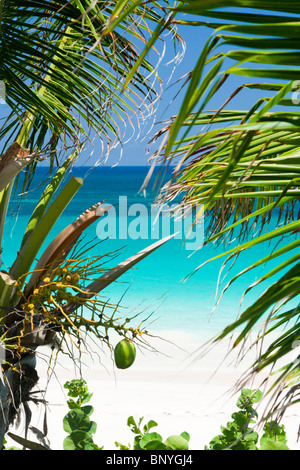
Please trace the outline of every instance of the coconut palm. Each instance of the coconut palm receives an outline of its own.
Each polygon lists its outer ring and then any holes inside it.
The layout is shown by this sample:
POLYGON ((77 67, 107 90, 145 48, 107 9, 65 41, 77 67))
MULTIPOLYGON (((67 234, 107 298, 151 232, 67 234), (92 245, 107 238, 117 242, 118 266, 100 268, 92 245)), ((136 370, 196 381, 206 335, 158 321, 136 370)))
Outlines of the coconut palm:
POLYGON ((46 187, 29 221, 14 262, 8 271, 0 271, 0 336, 5 352, 0 389, 1 412, 0 423, 0 445, 21 404, 25 406, 32 397, 30 393, 38 378, 34 360, 37 347, 66 339, 70 341, 81 338, 81 329, 92 332, 103 342, 109 342, 108 332, 112 328, 123 337, 140 338, 143 332, 128 326, 129 318, 122 323, 114 319, 114 306, 102 301, 98 295, 104 288, 166 241, 162 240, 109 270, 103 267, 103 255, 91 259, 80 245, 80 236, 87 227, 105 213, 107 209, 97 202, 60 233, 40 255, 40 251, 52 227, 84 182, 74 177, 63 183, 68 172, 87 142, 91 144, 96 138, 106 145, 104 156, 118 142, 122 143, 122 126, 134 125, 133 118, 139 120, 142 108, 154 105, 158 92, 155 82, 158 78, 155 68, 145 57, 157 38, 164 15, 157 1, 150 6, 146 2, 121 0, 113 2, 76 0, 55 2, 51 0, 44 2, 14 1, 0 3, 0 44, 1 50, 0 79, 6 90, 6 103, 10 106, 7 115, 1 118, 0 134, 2 153, 0 160, 0 254, 7 211, 13 186, 17 184, 21 169, 25 175, 23 189, 28 188, 39 160, 48 158, 52 174, 55 163, 59 167, 46 187), (142 55, 139 51, 158 23, 159 27, 142 55), (135 77, 124 91, 123 84, 130 72, 135 77))
POLYGON ((151 8, 138 2, 126 2, 122 1, 108 2, 78 0, 54 2, 50 1, 40 3, 14 0, 1 5, 1 28, 0 43, 1 51, 0 80, 6 84, 6 101, 12 111, 2 118, 0 134, 3 151, 15 140, 20 144, 30 148, 30 152, 41 157, 47 151, 52 163, 57 161, 58 149, 66 144, 77 144, 85 138, 91 139, 92 131, 104 142, 113 145, 114 139, 120 140, 122 132, 121 125, 130 123, 134 115, 138 115, 144 104, 153 102, 158 92, 149 75, 156 76, 155 69, 139 52, 151 32, 151 26, 159 21, 161 14, 154 1, 151 8), (126 92, 122 90, 123 83, 137 58, 140 66, 126 92))
POLYGON ((1 145, 0 186, 0 248, 7 209, 13 184, 20 171, 25 168, 24 190, 28 187, 38 162, 46 158, 50 161, 50 169, 55 164, 60 165, 71 153, 74 157, 69 159, 70 166, 86 143, 91 145, 96 137, 103 145, 103 155, 107 155, 109 151, 122 137, 122 126, 134 125, 133 118, 139 119, 143 105, 151 107, 158 94, 155 83, 146 76, 157 77, 155 69, 138 50, 144 45, 153 25, 160 21, 161 13, 155 1, 151 8, 138 2, 94 2, 77 0, 56 2, 14 1, 1 3, 1 20, 0 43, 1 50, 0 79, 5 85, 6 94, 5 99, 10 108, 6 115, 1 117, 0 136, 1 145), (129 87, 124 92, 123 83, 137 60, 140 67, 129 87))
MULTIPOLYGON (((291 361, 290 355, 300 339, 299 314, 300 270, 299 237, 300 158, 298 92, 300 46, 299 39, 299 21, 300 5, 293 1, 282 2, 247 0, 198 0, 181 2, 169 10, 174 16, 174 24, 194 27, 195 35, 205 28, 211 29, 211 35, 202 49, 194 68, 188 78, 177 116, 165 122, 162 130, 157 133, 156 139, 165 139, 152 157, 153 165, 157 162, 175 165, 172 179, 161 189, 160 200, 169 201, 180 198, 179 206, 186 204, 203 205, 201 210, 210 216, 211 224, 206 244, 236 238, 239 244, 225 252, 226 262, 234 260, 241 252, 269 241, 275 243, 275 248, 268 250, 264 258, 254 263, 251 258, 248 265, 225 286, 224 291, 245 273, 272 260, 273 265, 245 291, 267 283, 265 290, 250 307, 245 310, 217 337, 216 342, 236 331, 234 346, 242 345, 259 322, 263 322, 262 330, 257 334, 263 348, 252 369, 254 373, 285 359, 285 364, 276 379, 273 405, 276 409, 299 400, 299 379, 300 371, 296 353, 291 361), (230 107, 232 100, 244 95, 246 106, 230 107), (211 99, 222 99, 220 108, 211 111, 211 99), (224 94, 225 86, 236 81, 239 77, 239 86, 231 85, 231 92, 224 94), (262 341, 273 334, 273 338, 265 348, 262 341)), ((195 220, 201 215, 198 210, 195 220)))
MULTIPOLYGON (((106 213, 110 206, 103 206, 100 202, 88 209, 62 231, 55 238, 44 250, 36 264, 35 260, 60 212, 60 208, 64 209, 82 184, 79 178, 72 178, 63 188, 43 215, 34 229, 30 231, 30 222, 24 235, 19 253, 9 271, 0 273, 1 297, 1 336, 2 354, 5 350, 5 360, 2 365, 2 379, 0 383, 1 416, 0 421, 0 437, 2 444, 6 432, 17 416, 20 405, 24 406, 27 416, 31 416, 28 403, 34 399, 38 401, 31 393, 39 378, 36 369, 36 356, 38 347, 47 345, 56 346, 59 351, 67 348, 71 353, 70 344, 80 349, 79 344, 86 344, 85 337, 91 335, 110 348, 110 331, 114 330, 122 337, 131 342, 143 342, 142 335, 146 334, 141 325, 135 328, 129 325, 133 318, 116 317, 117 307, 100 297, 99 293, 132 267, 168 241, 171 237, 160 240, 114 267, 109 269, 104 266, 106 253, 95 256, 88 255, 90 247, 83 249, 79 242, 81 234, 94 222, 106 213)), ((51 192, 52 180, 43 194, 33 213, 33 217, 37 216, 40 206, 44 204, 45 194, 51 192)), ((36 445, 25 441, 26 447, 37 449, 36 445)), ((30 421, 26 421, 26 429, 30 421)), ((59 177, 63 172, 61 167, 59 177)), ((53 177, 54 182, 58 174, 53 177)))

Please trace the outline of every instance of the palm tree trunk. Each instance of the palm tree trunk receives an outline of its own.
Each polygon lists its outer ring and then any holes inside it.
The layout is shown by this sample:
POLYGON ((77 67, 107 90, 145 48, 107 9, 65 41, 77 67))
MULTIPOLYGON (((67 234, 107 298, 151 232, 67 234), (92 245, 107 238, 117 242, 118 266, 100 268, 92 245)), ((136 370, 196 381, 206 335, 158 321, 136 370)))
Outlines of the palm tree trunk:
MULTIPOLYGON (((32 320, 34 324, 26 325, 21 321, 10 329, 6 336, 7 342, 11 345, 16 343, 16 337, 20 342, 20 347, 24 348, 27 352, 20 358, 13 353, 14 349, 6 349, 5 354, 5 360, 3 376, 0 380, 0 449, 2 449, 5 435, 17 416, 20 407, 23 403, 26 409, 26 404, 30 399, 30 392, 35 387, 38 382, 39 378, 36 368, 36 350, 39 346, 43 346, 53 344, 57 329, 42 321, 41 315, 36 315, 32 320)), ((26 422, 26 427, 25 432, 27 433, 28 422, 26 422)))
POLYGON ((3 444, 5 435, 9 427, 14 421, 17 415, 20 405, 28 400, 30 391, 37 383, 39 379, 36 369, 36 361, 35 352, 27 355, 23 358, 11 368, 4 372, 4 380, 0 382, 0 449, 3 449, 3 444))

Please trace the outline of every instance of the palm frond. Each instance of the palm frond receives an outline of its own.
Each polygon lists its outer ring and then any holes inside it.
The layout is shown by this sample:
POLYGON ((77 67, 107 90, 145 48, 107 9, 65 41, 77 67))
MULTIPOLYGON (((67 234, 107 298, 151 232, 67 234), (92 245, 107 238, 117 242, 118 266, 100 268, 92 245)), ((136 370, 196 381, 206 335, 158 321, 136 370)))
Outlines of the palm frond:
MULTIPOLYGON (((229 261, 243 251, 273 241, 277 246, 272 252, 269 248, 264 257, 256 262, 252 261, 225 286, 224 292, 245 273, 270 261, 277 262, 276 266, 269 270, 246 290, 245 294, 264 282, 269 283, 264 293, 218 336, 219 340, 239 329, 235 345, 240 344, 260 321, 264 322, 264 334, 277 332, 278 337, 258 359, 253 371, 272 365, 291 351, 294 340, 299 338, 299 309, 283 311, 289 301, 297 302, 300 290, 299 256, 300 180, 300 143, 299 139, 300 117, 295 101, 299 72, 299 3, 291 1, 284 2, 245 0, 198 0, 179 3, 170 9, 175 18, 174 23, 194 27, 195 34, 204 27, 211 29, 211 34, 188 78, 178 115, 163 124, 163 128, 154 136, 153 143, 157 143, 159 149, 152 157, 153 162, 174 166, 171 180, 162 188, 158 201, 163 202, 176 202, 180 211, 186 205, 197 207, 194 221, 203 209, 210 220, 206 243, 235 240, 235 246, 223 254, 229 261), (218 110, 210 107, 211 100, 221 96, 223 88, 237 74, 241 83, 223 98, 218 110), (243 94, 247 97, 246 109, 230 109, 231 101, 243 94), (293 319, 296 325, 282 335, 281 330, 293 319)), ((277 384, 287 383, 293 395, 299 390, 299 362, 287 365, 277 384)))
MULTIPOLYGON (((125 125, 132 120, 132 116, 138 116, 144 102, 151 103, 156 100, 159 91, 148 76, 154 73, 155 67, 147 61, 146 56, 140 61, 139 68, 126 92, 122 89, 122 85, 134 63, 138 60, 140 54, 139 50, 146 42, 151 33, 151 29, 162 17, 162 7, 155 1, 151 7, 145 2, 126 2, 126 8, 122 10, 122 17, 115 22, 112 20, 120 2, 95 2, 91 5, 87 0, 43 2, 13 0, 3 3, 1 13, 0 47, 1 51, 0 78, 6 85, 6 101, 12 111, 3 121, 0 131, 0 141, 17 140, 22 132, 29 150, 39 151, 42 157, 44 151, 54 150, 57 146, 50 148, 45 147, 52 136, 61 137, 63 145, 67 139, 75 144, 80 140, 89 139, 92 131, 110 146, 121 139, 121 124, 125 125), (23 126, 27 119, 30 123, 29 132, 23 126)), ((55 151, 49 157, 55 159, 55 151)))

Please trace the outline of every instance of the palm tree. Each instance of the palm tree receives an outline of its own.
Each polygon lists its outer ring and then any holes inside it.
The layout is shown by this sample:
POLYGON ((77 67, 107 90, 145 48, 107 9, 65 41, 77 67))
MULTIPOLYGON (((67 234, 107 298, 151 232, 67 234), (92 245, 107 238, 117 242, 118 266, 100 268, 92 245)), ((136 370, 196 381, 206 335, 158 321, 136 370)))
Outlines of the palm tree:
MULTIPOLYGON (((238 244, 224 253, 227 262, 234 260, 240 252, 270 241, 276 247, 255 263, 250 259, 248 265, 226 285, 225 290, 244 273, 271 261, 276 264, 245 291, 267 283, 265 290, 252 305, 242 312, 214 341, 219 341, 236 331, 234 346, 242 345, 256 326, 263 322, 257 341, 261 342, 262 351, 251 369, 254 374, 285 359, 285 365, 280 370, 273 388, 274 393, 273 412, 299 400, 300 386, 299 378, 300 372, 298 357, 291 361, 288 356, 299 343, 300 337, 299 315, 300 271, 299 237, 300 223, 299 213, 300 151, 299 133, 300 121, 298 92, 300 44, 299 39, 299 3, 292 1, 283 2, 247 0, 194 0, 177 3, 171 9, 176 26, 185 25, 195 28, 209 28, 211 33, 189 77, 177 116, 164 123, 164 128, 157 133, 156 139, 165 138, 158 153, 153 154, 153 166, 157 162, 175 165, 172 179, 161 189, 160 200, 170 201, 180 197, 179 206, 187 204, 201 204, 203 211, 210 216, 211 225, 206 244, 237 238, 238 244), (231 100, 245 93, 247 104, 244 109, 230 109, 231 100), (224 97, 224 85, 233 82, 238 76, 241 84, 224 97), (222 105, 214 111, 208 111, 212 99, 222 94, 222 105), (263 339, 269 337, 276 335, 266 347, 263 339)), ((195 222, 201 214, 197 212, 195 222)))
MULTIPOLYGON (((154 78, 158 79, 155 69, 145 58, 154 41, 148 43, 144 54, 139 52, 157 23, 162 26, 162 9, 156 1, 150 5, 137 1, 93 2, 84 0, 35 2, 14 0, 1 3, 0 45, 1 49, 0 80, 5 83, 7 103, 10 111, 2 120, 0 130, 2 153, 0 160, 0 253, 6 216, 13 186, 19 183, 18 178, 21 170, 25 169, 23 188, 28 188, 38 161, 49 158, 51 173, 55 164, 59 167, 46 187, 29 221, 15 260, 8 272, 0 271, 0 337, 5 350, 6 359, 2 368, 3 376, 0 382, 0 445, 21 404, 27 405, 32 387, 37 383, 38 377, 35 367, 36 347, 67 339, 80 338, 82 329, 92 331, 101 341, 109 343, 108 332, 111 328, 131 340, 141 339, 142 330, 129 328, 128 319, 121 324, 105 311, 115 307, 100 300, 98 293, 125 272, 164 243, 166 239, 156 243, 112 269, 104 269, 101 256, 91 260, 79 244, 80 236, 87 227, 105 213, 106 209, 99 203, 88 209, 54 239, 41 255, 37 264, 35 261, 51 228, 83 183, 82 179, 73 177, 61 188, 62 182, 86 143, 98 137, 106 146, 105 155, 118 142, 122 142, 122 125, 132 124, 132 115, 138 119, 143 105, 152 106, 158 95, 154 78), (134 77, 126 91, 122 87, 131 72, 134 77), (81 307, 90 310, 91 315, 87 317, 81 307)), ((156 31, 153 38, 159 39, 156 31)))
MULTIPOLYGON (((164 28, 187 24, 195 28, 208 26, 212 31, 188 80, 178 115, 167 123, 157 137, 167 137, 162 152, 152 160, 176 164, 172 180, 163 189, 161 197, 168 201, 181 194, 181 204, 201 203, 214 222, 206 244, 239 235, 239 246, 227 251, 228 261, 242 251, 270 240, 281 242, 280 246, 255 263, 251 263, 228 284, 227 288, 245 272, 272 260, 278 263, 248 289, 267 281, 269 285, 263 294, 217 337, 217 341, 239 328, 234 346, 238 346, 262 319, 266 320, 260 339, 275 332, 277 337, 261 354, 253 366, 253 372, 273 365, 289 353, 300 338, 299 321, 299 306, 288 308, 288 301, 297 300, 300 288, 299 238, 299 114, 294 104, 298 94, 293 95, 299 75, 299 5, 293 1, 282 2, 249 0, 197 0, 175 3, 170 7, 168 3, 134 1, 96 2, 74 0, 70 2, 44 2, 42 7, 29 0, 25 2, 15 0, 2 3, 0 80, 6 80, 7 101, 13 111, 3 121, 0 133, 5 158, 0 161, 19 161, 19 167, 28 164, 25 181, 27 185, 39 159, 47 155, 54 162, 59 161, 60 149, 73 149, 64 162, 68 168, 92 132, 111 146, 120 139, 119 119, 126 121, 144 99, 156 100, 157 92, 150 81, 144 78, 154 71, 145 58, 164 28), (234 76, 239 76, 242 84, 227 97, 219 109, 208 112, 210 102, 234 76), (244 110, 227 109, 232 99, 249 90, 255 90, 262 97, 251 100, 244 110), (281 226, 274 229, 271 218, 275 213, 281 226), (260 223, 261 233, 255 237, 251 231, 260 223), (137 47, 144 43, 143 51, 137 47), (280 262, 281 254, 287 257, 280 262)), ((278 375, 277 384, 285 384, 283 404, 295 402, 299 393, 299 362, 288 362, 278 375)), ((0 196, 1 236, 12 184, 18 172, 7 164, 3 177, 0 196)), ((5 272, 1 277, 4 297, 16 287, 5 272)), ((22 243, 24 248, 35 232, 36 222, 33 216, 22 243)), ((60 281, 62 265, 52 258, 52 272, 56 283, 60 281)), ((25 295, 20 257, 12 268, 19 275, 20 289, 25 295)), ((46 192, 46 203, 57 188, 55 178, 46 192)), ((73 181, 66 191, 71 198, 81 183, 73 181)), ((46 261, 56 244, 44 256, 41 271, 49 269, 46 261)), ((33 273, 32 286, 47 282, 33 273)), ((38 223, 47 212, 40 203, 38 223)), ((80 295, 71 299, 68 306, 78 305, 80 295)), ((29 250, 27 262, 29 267, 33 250, 29 250)), ((33 296, 34 289, 26 292, 33 296)))
MULTIPOLYGON (((36 158, 47 151, 52 163, 56 162, 60 147, 65 148, 64 143, 76 145, 86 139, 91 139, 92 130, 104 142, 113 145, 114 139, 121 140, 121 123, 126 124, 142 107, 144 102, 152 103, 158 93, 150 78, 144 77, 152 73, 155 77, 154 66, 138 53, 151 32, 151 26, 159 21, 161 14, 155 3, 151 8, 138 2, 96 2, 73 0, 69 2, 44 2, 39 7, 35 2, 14 0, 1 5, 1 52, 0 79, 6 84, 6 101, 11 110, 7 117, 3 117, 0 134, 3 151, 15 140, 27 146, 36 158), (123 93, 123 83, 136 60, 139 59, 140 68, 128 89, 123 93)), ((31 171, 37 162, 31 164, 31 171)))

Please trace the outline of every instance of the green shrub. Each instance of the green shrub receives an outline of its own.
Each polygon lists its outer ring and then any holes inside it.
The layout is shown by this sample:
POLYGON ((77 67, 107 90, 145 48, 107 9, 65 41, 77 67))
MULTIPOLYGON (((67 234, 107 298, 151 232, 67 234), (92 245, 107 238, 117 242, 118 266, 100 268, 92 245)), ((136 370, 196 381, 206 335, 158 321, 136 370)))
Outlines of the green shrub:
MULTIPOLYGON (((284 426, 272 421, 265 424, 261 437, 253 428, 257 421, 258 415, 253 405, 261 400, 263 393, 259 390, 252 390, 243 388, 236 404, 239 410, 232 414, 232 421, 228 422, 226 426, 221 426, 221 433, 213 438, 204 450, 289 450, 284 426)), ((97 428, 96 422, 91 421, 90 417, 94 410, 92 406, 87 405, 92 396, 84 379, 69 381, 63 386, 68 389, 69 400, 67 401, 69 409, 63 420, 63 426, 68 435, 64 440, 63 445, 64 450, 103 450, 92 441, 97 428)), ((137 423, 131 415, 126 422, 134 435, 133 445, 125 445, 116 441, 114 445, 121 450, 189 450, 190 435, 186 432, 176 435, 172 435, 164 440, 161 435, 153 430, 158 425, 156 421, 150 420, 144 425, 142 416, 137 423)))
MULTIPOLYGON (((164 441, 161 435, 155 432, 149 432, 152 428, 157 426, 157 423, 155 421, 151 420, 146 424, 142 427, 141 426, 144 418, 139 419, 137 424, 132 415, 127 419, 127 424, 135 436, 133 444, 133 450, 188 450, 188 445, 190 437, 188 433, 184 432, 179 435, 173 435, 169 437, 164 441)), ((130 450, 130 444, 126 446, 117 442, 114 444, 122 450, 130 450)))
POLYGON ((265 424, 263 434, 260 440, 257 432, 253 430, 252 424, 255 424, 258 417, 257 413, 253 407, 253 404, 259 402, 263 393, 259 390, 242 389, 241 394, 236 404, 240 411, 233 413, 232 416, 233 421, 228 422, 226 426, 221 426, 222 433, 216 436, 210 441, 209 446, 205 446, 205 450, 289 450, 286 444, 287 440, 285 430, 283 425, 279 426, 276 422, 272 421, 265 424))
POLYGON ((69 390, 68 395, 70 398, 67 402, 70 411, 65 416, 63 420, 63 428, 69 435, 64 439, 63 446, 64 450, 102 450, 103 448, 96 445, 93 440, 93 435, 97 429, 97 424, 89 419, 94 410, 94 409, 91 405, 84 405, 89 402, 92 396, 92 395, 89 391, 85 380, 80 379, 65 382, 67 383, 63 386, 69 390))

